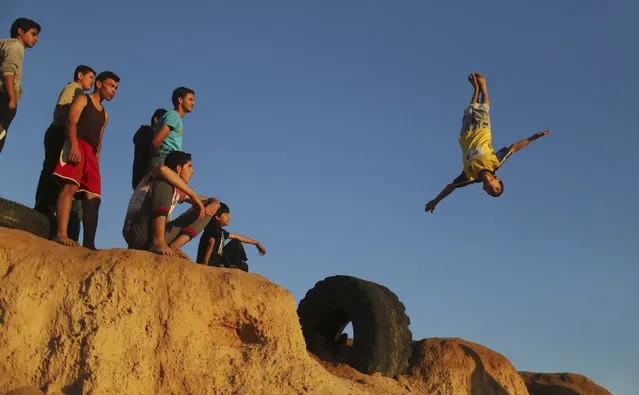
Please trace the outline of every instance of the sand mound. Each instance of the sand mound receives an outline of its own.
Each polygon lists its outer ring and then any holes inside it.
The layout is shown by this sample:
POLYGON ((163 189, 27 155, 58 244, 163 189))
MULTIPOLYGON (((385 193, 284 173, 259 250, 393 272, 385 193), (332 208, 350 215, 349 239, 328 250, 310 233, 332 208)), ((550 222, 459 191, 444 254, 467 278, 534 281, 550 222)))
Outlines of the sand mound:
POLYGON ((207 268, 176 259, 154 256, 149 253, 120 249, 92 252, 85 249, 63 247, 22 232, 0 228, 0 371, 0 393, 33 384, 48 391, 61 390, 65 393, 303 393, 358 393, 356 386, 331 375, 307 354, 295 310, 295 301, 289 292, 257 275, 230 270, 207 268))
POLYGON ((512 365, 504 356, 481 345, 460 339, 452 338, 430 338, 414 343, 410 374, 415 388, 421 384, 424 392, 430 394, 527 395, 528 391, 522 379, 512 365))
POLYGON ((582 375, 570 373, 542 373, 520 372, 520 374, 524 380, 529 391, 530 395, 611 395, 611 393, 588 378, 582 375))
POLYGON ((409 374, 394 379, 378 375, 365 375, 348 366, 320 361, 306 351, 293 297, 288 291, 258 275, 234 270, 204 267, 183 260, 123 249, 92 251, 61 246, 21 231, 0 228, 0 394, 16 390, 15 395, 95 393, 100 394, 211 394, 215 393, 260 394, 528 394, 522 380, 504 357, 480 345, 457 339, 429 339, 414 343, 414 354, 409 374))

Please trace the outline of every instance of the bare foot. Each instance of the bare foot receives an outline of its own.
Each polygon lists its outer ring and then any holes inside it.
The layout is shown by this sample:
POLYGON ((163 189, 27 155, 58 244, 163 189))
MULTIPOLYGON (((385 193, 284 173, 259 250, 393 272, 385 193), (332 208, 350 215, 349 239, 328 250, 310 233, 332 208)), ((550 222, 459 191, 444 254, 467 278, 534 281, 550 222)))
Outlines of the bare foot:
POLYGON ((53 241, 66 246, 79 246, 79 244, 67 236, 57 236, 57 237, 53 239, 53 241))
POLYGON ((164 244, 162 245, 152 245, 149 249, 150 252, 160 255, 167 256, 175 256, 176 254, 168 245, 164 244))
POLYGON ((471 84, 474 87, 478 87, 478 85, 476 77, 474 73, 470 73, 468 76, 468 80, 471 84))
POLYGON ((475 78, 479 86, 481 86, 485 87, 486 85, 486 80, 482 73, 474 73, 475 78))

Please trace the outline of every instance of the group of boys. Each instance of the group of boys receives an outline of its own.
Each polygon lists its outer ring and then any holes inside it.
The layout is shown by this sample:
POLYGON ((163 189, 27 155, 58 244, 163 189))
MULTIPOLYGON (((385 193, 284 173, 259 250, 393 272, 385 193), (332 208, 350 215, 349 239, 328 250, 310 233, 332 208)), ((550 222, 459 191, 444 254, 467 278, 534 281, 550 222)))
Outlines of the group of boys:
MULTIPOLYGON (((133 192, 126 213, 122 234, 129 248, 147 250, 158 254, 188 258, 181 248, 203 231, 198 248, 197 263, 235 268, 248 271, 247 258, 242 243, 255 244, 261 256, 267 253, 261 243, 248 237, 227 232, 224 228, 230 222, 230 209, 216 198, 197 195, 188 184, 194 172, 190 154, 182 151, 183 124, 181 119, 193 110, 195 103, 195 91, 179 86, 172 94, 173 111, 158 109, 152 116, 151 125, 143 125, 134 136, 135 149, 132 180, 133 192), (193 206, 174 220, 169 220, 176 204, 188 202, 193 206)), ((97 74, 90 66, 80 65, 74 70, 74 79, 63 88, 59 95, 53 114, 53 119, 44 136, 45 157, 36 192, 35 209, 51 217, 55 216, 56 230, 53 240, 68 247, 78 245, 81 218, 83 230, 83 246, 94 250, 101 194, 101 183, 99 163, 102 138, 110 117, 102 103, 115 97, 120 79, 114 72, 106 71, 97 74), (92 88, 92 93, 84 94, 92 88)), ((19 17, 11 26, 11 39, 0 39, 0 70, 2 77, 0 84, 0 153, 4 146, 9 127, 16 114, 18 100, 21 95, 22 63, 25 49, 36 45, 41 28, 35 21, 19 17)))
MULTIPOLYGON (((197 262, 201 263, 245 268, 246 257, 241 242, 257 245, 260 255, 266 252, 258 241, 223 230, 231 218, 228 207, 217 199, 200 196, 189 188, 188 183, 194 172, 190 154, 182 151, 183 117, 192 111, 195 103, 195 92, 181 86, 173 91, 173 111, 158 109, 152 116, 151 125, 143 125, 134 136, 135 154, 132 184, 134 191, 129 203, 122 235, 130 247, 149 250, 159 254, 186 257, 180 248, 200 232, 205 231, 199 243, 197 262), (167 220, 177 203, 189 202, 194 207, 172 221, 167 220), (235 240, 225 245, 227 239, 235 240)), ((114 73, 106 71, 96 75, 90 67, 82 65, 76 68, 73 81, 62 90, 55 109, 52 123, 45 135, 45 157, 36 195, 36 209, 45 213, 55 211, 57 222, 56 241, 65 245, 76 245, 80 214, 84 229, 83 246, 95 249, 94 243, 100 200, 100 177, 98 164, 102 138, 109 117, 101 102, 112 100, 117 91, 119 79, 114 73), (94 92, 84 95, 93 85, 94 92), (74 227, 70 236, 68 232, 70 226, 74 227)), ((438 203, 456 189, 475 183, 481 183, 488 194, 496 198, 503 193, 504 184, 495 173, 512 154, 526 147, 529 143, 549 134, 550 130, 545 130, 497 151, 493 149, 489 111, 490 103, 485 77, 479 73, 472 73, 467 77, 474 90, 470 105, 465 109, 458 141, 462 152, 463 171, 425 206, 425 211, 432 213, 438 203)), ((16 112, 17 102, 21 94, 20 82, 24 48, 31 48, 37 43, 40 26, 32 20, 20 18, 11 26, 11 39, 0 40, 0 70, 3 76, 0 86, 0 153, 6 140, 7 131, 16 112)))

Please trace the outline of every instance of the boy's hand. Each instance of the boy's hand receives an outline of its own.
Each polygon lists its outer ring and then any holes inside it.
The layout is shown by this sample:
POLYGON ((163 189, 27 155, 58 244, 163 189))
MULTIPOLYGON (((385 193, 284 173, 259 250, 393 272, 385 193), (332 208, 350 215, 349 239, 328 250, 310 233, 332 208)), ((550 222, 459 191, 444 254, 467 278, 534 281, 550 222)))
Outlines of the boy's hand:
POLYGON ((539 132, 535 133, 535 138, 539 138, 547 135, 550 134, 550 130, 546 130, 539 132))
POLYGON ((425 211, 428 212, 433 212, 437 203, 435 200, 430 200, 425 206, 425 211))
POLYGON ((198 219, 202 219, 206 213, 206 210, 203 204, 199 199, 195 198, 196 199, 190 198, 190 201, 194 210, 198 211, 198 219))
POLYGON ((220 202, 219 200, 215 198, 211 198, 211 200, 205 207, 205 211, 206 215, 213 217, 219 208, 220 206, 220 202))
POLYGON ((266 251, 262 244, 258 242, 256 245, 256 246, 258 250, 260 255, 262 255, 262 256, 266 254, 266 251))
POLYGON ((8 108, 14 110, 12 109, 16 109, 17 105, 17 100, 14 96, 13 98, 10 98, 8 102, 8 108))
POLYGON ((150 252, 160 255, 169 256, 174 256, 176 255, 174 251, 165 243, 161 244, 153 244, 149 249, 150 252))
POLYGON ((71 144, 69 154, 69 162, 73 164, 77 164, 80 163, 81 159, 81 153, 78 145, 76 144, 71 144))

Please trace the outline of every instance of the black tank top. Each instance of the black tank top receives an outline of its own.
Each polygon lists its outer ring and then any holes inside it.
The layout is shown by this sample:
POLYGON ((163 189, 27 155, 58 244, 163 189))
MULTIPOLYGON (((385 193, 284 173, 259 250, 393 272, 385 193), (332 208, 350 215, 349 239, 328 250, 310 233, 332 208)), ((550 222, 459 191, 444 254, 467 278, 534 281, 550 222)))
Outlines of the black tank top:
POLYGON ((100 140, 101 131, 105 121, 104 107, 101 111, 98 111, 89 95, 86 95, 87 103, 80 116, 77 126, 77 137, 83 140, 91 145, 96 153, 97 151, 100 140))

